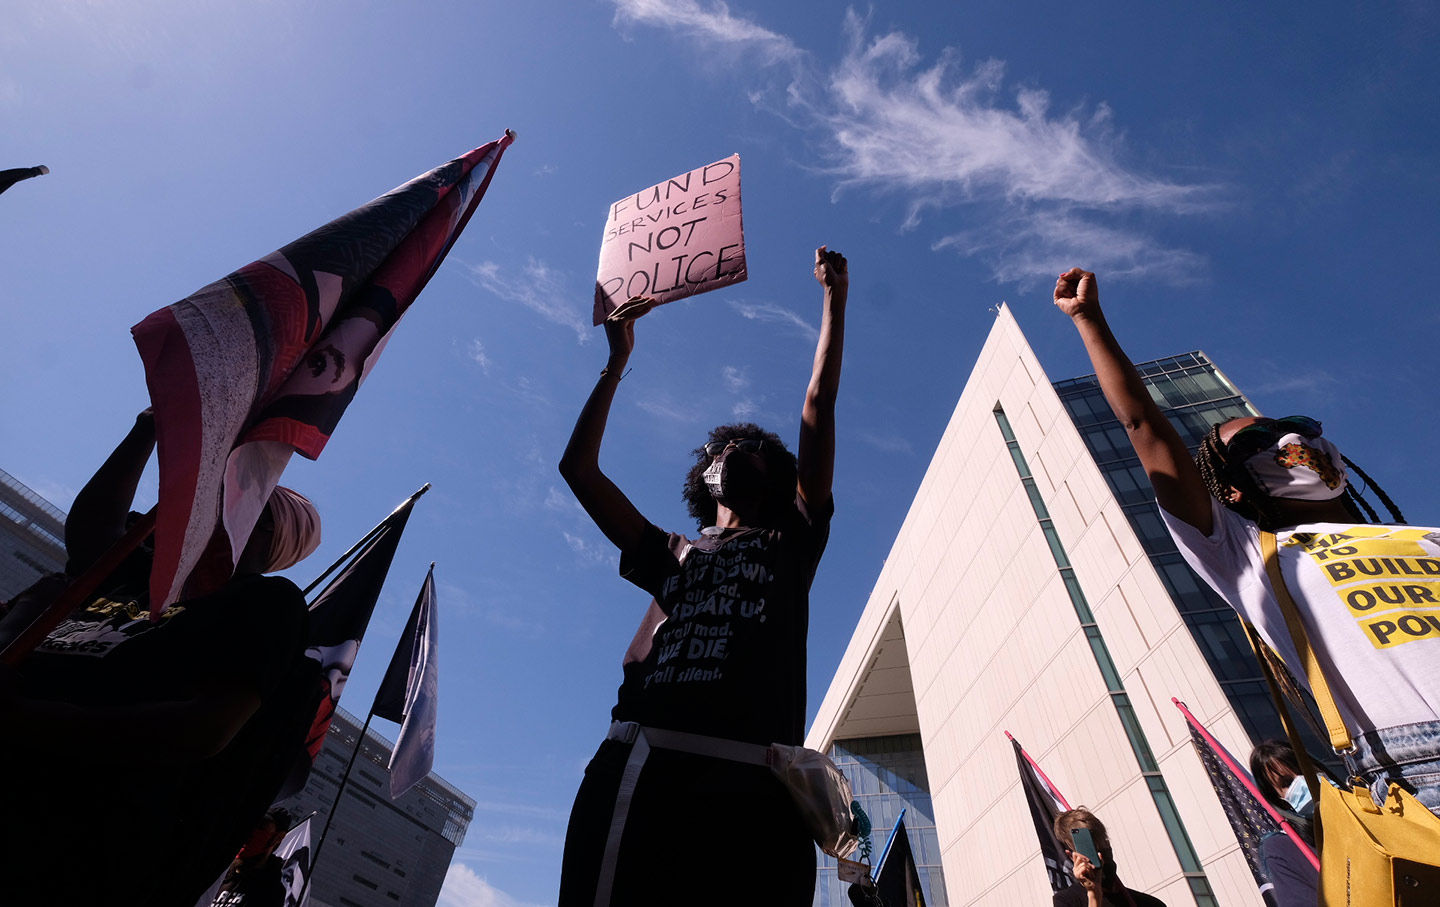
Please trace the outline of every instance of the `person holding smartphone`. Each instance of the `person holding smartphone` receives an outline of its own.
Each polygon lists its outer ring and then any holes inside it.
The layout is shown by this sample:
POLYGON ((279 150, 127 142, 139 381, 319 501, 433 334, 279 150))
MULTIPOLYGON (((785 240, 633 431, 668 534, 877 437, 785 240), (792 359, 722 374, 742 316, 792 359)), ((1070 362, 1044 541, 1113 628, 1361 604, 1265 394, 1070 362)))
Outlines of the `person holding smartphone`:
POLYGON ((1073 875, 1077 883, 1053 894, 1053 907, 1166 907, 1165 903, 1150 895, 1127 888, 1119 879, 1113 852, 1105 825, 1092 813, 1083 807, 1066 811, 1055 818, 1054 831, 1072 861, 1073 875))

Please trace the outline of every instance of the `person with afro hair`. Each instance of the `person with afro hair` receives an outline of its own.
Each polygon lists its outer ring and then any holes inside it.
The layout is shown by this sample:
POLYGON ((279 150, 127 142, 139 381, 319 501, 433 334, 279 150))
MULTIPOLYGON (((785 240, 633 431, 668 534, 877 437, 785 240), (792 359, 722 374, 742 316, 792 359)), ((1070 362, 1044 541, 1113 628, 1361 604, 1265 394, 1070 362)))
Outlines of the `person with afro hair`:
POLYGON ((764 763, 770 744, 800 745, 804 737, 808 592, 828 536, 835 442, 834 411, 841 368, 848 275, 845 257, 822 246, 816 252, 814 274, 823 291, 821 326, 802 413, 797 453, 792 454, 777 435, 750 423, 721 425, 696 450, 682 493, 700 531, 695 539, 659 529, 647 520, 599 468, 598 455, 608 413, 634 344, 634 322, 656 304, 639 296, 618 307, 605 322, 610 358, 579 417, 559 469, 584 509, 620 552, 620 574, 653 598, 623 662, 623 677, 610 731, 587 768, 566 830, 559 907, 586 907, 740 903, 754 898, 753 879, 763 879, 767 904, 810 905, 815 881, 814 842, 784 786, 764 763), (715 855, 726 828, 745 829, 747 862, 743 868, 715 855))

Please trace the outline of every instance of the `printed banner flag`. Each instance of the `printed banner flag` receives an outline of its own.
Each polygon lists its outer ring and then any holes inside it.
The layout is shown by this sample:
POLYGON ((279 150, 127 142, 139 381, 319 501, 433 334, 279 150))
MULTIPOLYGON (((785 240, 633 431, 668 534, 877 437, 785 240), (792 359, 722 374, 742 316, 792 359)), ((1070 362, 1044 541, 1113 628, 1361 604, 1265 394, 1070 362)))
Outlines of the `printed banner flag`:
POLYGON ((1262 895, 1266 895, 1271 885, 1264 872, 1262 840, 1270 835, 1285 832, 1304 857, 1318 869, 1318 861, 1314 852, 1273 807, 1263 799, 1252 776, 1199 721, 1182 702, 1172 699, 1187 720, 1193 746, 1203 765, 1262 895))
POLYGON ((888 907, 927 907, 922 885, 902 818, 897 824, 889 849, 875 879, 876 891, 888 907))
POLYGON ((438 628, 432 564, 375 700, 373 714, 402 724, 389 764, 392 799, 397 799, 427 775, 433 766, 438 700, 438 628))
POLYGON ((302 907, 308 899, 306 880, 310 876, 311 862, 310 817, 306 819, 289 831, 275 851, 275 855, 282 859, 281 878, 285 888, 284 907, 302 907))
POLYGON ((151 602, 154 614, 176 600, 206 594, 227 580, 272 490, 293 452, 317 458, 361 383, 373 368, 395 327, 441 263, 482 198, 502 154, 514 137, 506 136, 424 174, 141 321, 131 329, 145 368, 155 416, 160 477, 151 602))
POLYGON ((1061 842, 1054 832, 1055 819, 1070 808, 1068 803, 1012 735, 1005 733, 1014 748, 1021 783, 1039 841, 1041 853, 1053 892, 1057 892, 1074 884, 1070 861, 1061 842))
POLYGON ((370 533, 352 559, 310 604, 306 655, 318 663, 321 676, 319 688, 315 691, 313 716, 304 749, 276 801, 300 791, 323 745, 339 699, 353 667, 359 648, 414 504, 423 489, 400 506, 370 533))
POLYGON ((595 290, 594 325, 598 325, 620 304, 637 295, 650 296, 663 303, 744 281, 747 276, 740 193, 740 160, 737 154, 622 198, 611 205, 603 236, 595 290))

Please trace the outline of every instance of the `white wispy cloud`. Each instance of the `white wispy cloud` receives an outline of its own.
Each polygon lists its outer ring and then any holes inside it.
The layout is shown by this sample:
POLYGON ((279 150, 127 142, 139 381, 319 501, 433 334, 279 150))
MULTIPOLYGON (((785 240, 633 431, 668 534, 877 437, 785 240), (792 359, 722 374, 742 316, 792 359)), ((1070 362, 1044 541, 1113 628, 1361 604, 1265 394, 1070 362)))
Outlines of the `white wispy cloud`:
POLYGON ((437 900, 437 907, 527 907, 531 906, 489 884, 487 880, 464 863, 451 863, 437 900))
POLYGON ((584 513, 583 508, 571 493, 561 490, 554 486, 549 486, 547 490, 543 504, 546 509, 554 511, 584 513))
POLYGON ((18 83, 12 79, 0 76, 0 107, 9 108, 16 108, 20 106, 24 96, 18 83))
POLYGON ((674 30, 687 35, 703 37, 737 51, 757 53, 766 63, 793 61, 802 55, 802 51, 787 37, 765 28, 748 19, 732 15, 727 4, 720 0, 703 5, 695 0, 615 0, 617 25, 632 23, 656 26, 674 30))
POLYGON ((748 303, 730 300, 729 305, 745 318, 763 322, 778 323, 790 326, 812 344, 818 340, 818 329, 790 310, 777 305, 765 303, 748 303))
POLYGON ((635 405, 644 411, 655 417, 672 421, 689 423, 696 421, 697 415, 692 405, 672 398, 652 395, 636 401, 635 405))
POLYGON ((547 320, 575 331, 580 343, 588 342, 592 335, 586 311, 575 300, 582 295, 587 301, 589 297, 570 286, 565 274, 549 267, 544 261, 531 257, 518 274, 502 268, 498 263, 486 261, 476 265, 466 264, 466 270, 472 282, 502 299, 520 303, 547 320))
MULTIPOLYGON (((695 0, 615 0, 617 22, 641 23, 737 45, 750 45, 789 80, 785 105, 770 110, 811 135, 824 172, 836 179, 836 193, 854 186, 901 196, 908 210, 901 228, 917 228, 926 212, 966 206, 969 220, 983 224, 968 235, 943 237, 932 246, 978 257, 989 264, 997 280, 1031 284, 1079 261, 1113 275, 1146 272, 1184 283, 1204 261, 1192 252, 1168 247, 1149 231, 1124 223, 1138 214, 1177 216, 1212 210, 1218 205, 1218 188, 1151 175, 1125 163, 1125 143, 1108 105, 1056 110, 1043 88, 1006 86, 1004 62, 987 58, 963 69, 959 52, 951 48, 927 62, 915 38, 897 30, 871 34, 868 21, 849 9, 844 17, 846 50, 838 64, 825 70, 789 39, 732 12, 724 3, 695 0)), ((751 102, 770 106, 771 92, 754 91, 751 102)))
POLYGON ((505 802, 489 801, 476 801, 474 808, 476 812, 490 812, 544 819, 550 819, 561 823, 567 819, 568 813, 560 809, 553 807, 505 802))
POLYGON ((57 508, 63 511, 68 511, 72 504, 78 492, 74 487, 43 478, 28 485, 31 489, 57 508))
POLYGON ((913 454, 913 448, 910 442, 906 439, 897 435, 881 435, 874 432, 864 431, 859 434, 860 440, 882 452, 893 453, 913 454))
POLYGON ((563 537, 581 565, 587 567, 598 566, 604 564, 614 564, 618 565, 618 561, 612 549, 607 546, 603 547, 596 543, 577 534, 562 530, 563 537))
POLYGON ((468 350, 468 354, 472 361, 478 364, 484 373, 488 375, 491 361, 486 353, 483 345, 479 339, 473 339, 468 350))
POLYGON ((1334 373, 1324 369, 1306 369, 1297 371, 1293 368, 1288 368, 1273 360, 1251 360, 1247 367, 1253 374, 1245 377, 1243 385, 1247 390, 1247 395, 1253 400, 1277 396, 1291 396, 1311 404, 1329 399, 1343 383, 1334 373))
POLYGON ((732 415, 739 419, 752 420, 756 414, 760 411, 759 405, 753 401, 748 399, 744 399, 734 404, 732 408, 732 415))
POLYGON ((465 588, 454 583, 441 580, 436 581, 436 596, 446 609, 471 618, 477 617, 489 624, 528 638, 539 638, 545 634, 545 626, 525 617, 488 603, 482 603, 465 588))
POLYGON ((750 380, 747 370, 741 367, 727 365, 722 368, 722 380, 726 389, 734 393, 738 393, 749 386, 750 380))
POLYGON ((1101 225, 1069 211, 1055 210, 1029 213, 1012 217, 999 217, 988 227, 943 237, 932 245, 936 250, 950 248, 967 255, 981 255, 991 261, 996 279, 1027 286, 1053 281, 1054 276, 1082 261, 1091 270, 1102 271, 1107 278, 1144 274, 1162 277, 1172 284, 1181 285, 1196 282, 1205 265, 1203 257, 1188 250, 1168 248, 1135 231, 1101 225))
POLYGON ((1015 201, 1059 202, 1093 207, 1131 205, 1186 213, 1201 208, 1201 188, 1149 177, 1127 168, 1117 161, 1118 138, 1110 127, 1111 111, 1103 104, 1087 117, 1077 110, 1052 114, 1048 92, 1031 88, 1017 89, 1011 104, 1004 90, 1004 63, 985 60, 960 74, 957 53, 948 49, 935 64, 925 67, 915 39, 900 32, 868 36, 865 22, 851 10, 844 19, 849 48, 829 80, 832 104, 822 111, 837 142, 835 172, 848 182, 900 186, 942 196, 939 202, 968 198, 992 189, 1015 201))
MULTIPOLYGON (((563 844, 563 836, 555 832, 529 827, 508 825, 506 826, 486 826, 479 829, 477 837, 484 842, 507 844, 553 845, 563 844)), ((471 833, 475 834, 477 830, 472 828, 471 833)))

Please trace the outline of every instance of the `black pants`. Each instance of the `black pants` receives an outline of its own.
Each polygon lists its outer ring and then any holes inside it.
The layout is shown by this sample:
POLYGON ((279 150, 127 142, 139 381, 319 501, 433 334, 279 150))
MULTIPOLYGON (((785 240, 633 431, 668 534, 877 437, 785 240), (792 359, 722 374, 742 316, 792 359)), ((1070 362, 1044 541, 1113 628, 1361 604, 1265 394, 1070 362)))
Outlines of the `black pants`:
MULTIPOLYGON (((765 904, 780 907, 808 907, 813 901, 816 847, 784 788, 768 768, 652 748, 633 796, 621 843, 610 904, 614 907, 765 904)), ((558 907, 592 907, 621 775, 631 746, 606 740, 590 763, 572 809, 565 844, 558 907)))

